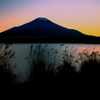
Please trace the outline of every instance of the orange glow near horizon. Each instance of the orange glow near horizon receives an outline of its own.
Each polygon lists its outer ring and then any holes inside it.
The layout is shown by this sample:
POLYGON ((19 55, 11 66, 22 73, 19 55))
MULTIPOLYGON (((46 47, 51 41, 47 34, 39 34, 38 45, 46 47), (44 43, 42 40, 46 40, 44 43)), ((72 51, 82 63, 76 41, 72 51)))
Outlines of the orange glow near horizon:
POLYGON ((97 0, 83 0, 85 1, 80 0, 76 0, 72 1, 68 0, 48 0, 32 0, 26 1, 28 0, 21 0, 19 3, 19 0, 11 0, 12 2, 7 3, 2 1, 2 2, 0 1, 2 5, 0 5, 0 32, 2 32, 13 27, 19 26, 31 21, 38 17, 45 17, 54 22, 55 23, 67 28, 74 29, 75 29, 85 34, 89 35, 100 36, 100 2, 97 0), (3 5, 4 3, 4 7, 3 5))

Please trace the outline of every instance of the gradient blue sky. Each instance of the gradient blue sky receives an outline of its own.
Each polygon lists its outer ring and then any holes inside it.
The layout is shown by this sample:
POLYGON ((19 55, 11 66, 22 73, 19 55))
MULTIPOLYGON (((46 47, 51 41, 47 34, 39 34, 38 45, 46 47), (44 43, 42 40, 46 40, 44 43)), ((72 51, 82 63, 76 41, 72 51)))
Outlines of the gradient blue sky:
POLYGON ((90 35, 100 36, 100 0, 0 0, 0 32, 4 31, 15 26, 18 26, 33 20, 38 17, 45 17, 54 22, 58 24, 67 28, 75 29, 80 31, 83 33, 90 35))

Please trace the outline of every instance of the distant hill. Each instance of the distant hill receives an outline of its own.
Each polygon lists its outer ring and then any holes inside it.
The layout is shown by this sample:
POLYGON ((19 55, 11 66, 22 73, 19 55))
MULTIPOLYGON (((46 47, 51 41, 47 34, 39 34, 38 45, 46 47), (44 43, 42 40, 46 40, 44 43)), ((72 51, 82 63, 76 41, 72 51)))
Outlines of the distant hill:
POLYGON ((91 36, 86 35, 78 31, 73 29, 69 29, 56 24, 56 23, 53 22, 46 18, 39 17, 32 21, 23 25, 16 27, 14 27, 1 33, 0 32, 0 37, 2 38, 7 37, 7 41, 10 42, 66 42, 70 43, 68 42, 73 43, 90 43, 91 39, 92 39, 92 40, 96 38, 97 40, 97 37, 91 36))

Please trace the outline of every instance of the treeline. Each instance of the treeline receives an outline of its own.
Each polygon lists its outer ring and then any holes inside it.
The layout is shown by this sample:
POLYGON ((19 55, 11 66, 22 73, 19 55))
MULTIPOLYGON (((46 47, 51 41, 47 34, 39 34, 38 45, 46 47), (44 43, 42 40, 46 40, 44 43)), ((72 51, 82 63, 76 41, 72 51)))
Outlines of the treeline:
POLYGON ((46 37, 48 36, 29 36, 31 37, 25 36, 24 37, 22 36, 15 37, 17 36, 13 37, 15 36, 12 37, 12 36, 5 37, 3 36, 4 37, 0 36, 0 42, 1 42, 6 38, 6 42, 9 43, 38 43, 36 42, 45 43, 74 43, 78 44, 76 43, 80 44, 84 43, 82 44, 100 44, 99 39, 100 41, 100 37, 86 36, 88 37, 73 37, 71 36, 72 37, 55 36, 57 37, 52 36, 46 37))

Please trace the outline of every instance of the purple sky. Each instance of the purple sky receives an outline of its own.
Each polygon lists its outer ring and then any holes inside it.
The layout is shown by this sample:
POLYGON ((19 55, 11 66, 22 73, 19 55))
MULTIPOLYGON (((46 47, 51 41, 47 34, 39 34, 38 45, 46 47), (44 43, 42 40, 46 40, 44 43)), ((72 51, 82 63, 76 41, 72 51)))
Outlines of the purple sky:
POLYGON ((0 0, 0 32, 4 31, 15 26, 18 26, 33 20, 38 17, 45 17, 54 22, 62 26, 73 29, 76 29, 86 34, 98 36, 100 36, 100 0, 0 0))

